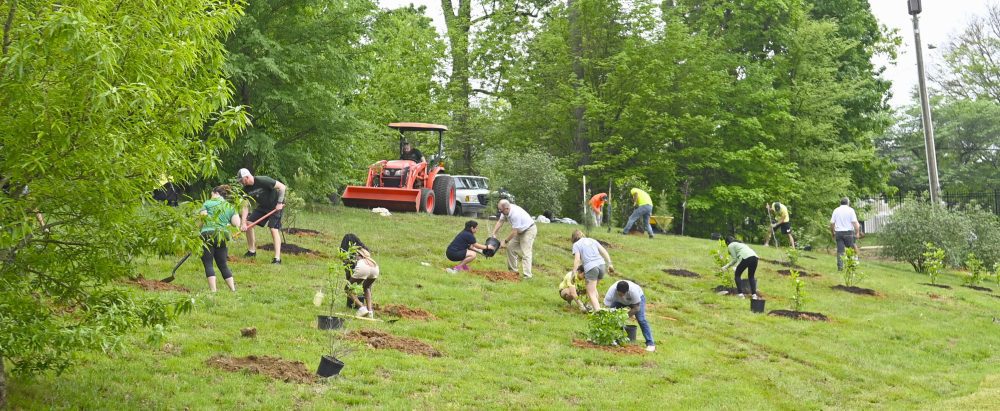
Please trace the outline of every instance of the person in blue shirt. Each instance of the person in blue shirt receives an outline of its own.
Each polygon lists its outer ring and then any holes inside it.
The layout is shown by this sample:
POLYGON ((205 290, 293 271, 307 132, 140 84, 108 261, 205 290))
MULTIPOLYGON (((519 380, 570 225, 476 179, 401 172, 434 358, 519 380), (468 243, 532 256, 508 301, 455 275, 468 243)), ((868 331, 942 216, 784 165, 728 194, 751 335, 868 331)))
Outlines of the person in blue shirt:
POLYGON ((459 263, 454 267, 447 270, 450 272, 469 270, 468 264, 476 258, 477 254, 476 250, 480 250, 493 249, 493 247, 478 243, 474 235, 478 230, 478 224, 475 220, 470 220, 465 223, 465 228, 453 240, 446 249, 446 257, 451 261, 459 263))

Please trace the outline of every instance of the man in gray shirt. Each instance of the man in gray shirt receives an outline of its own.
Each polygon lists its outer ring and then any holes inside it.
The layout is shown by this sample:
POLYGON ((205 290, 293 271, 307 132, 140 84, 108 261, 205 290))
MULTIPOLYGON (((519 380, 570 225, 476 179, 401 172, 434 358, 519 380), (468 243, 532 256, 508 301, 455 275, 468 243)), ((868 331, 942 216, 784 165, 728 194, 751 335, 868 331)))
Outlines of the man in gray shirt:
POLYGON ((629 317, 634 317, 638 323, 646 343, 646 351, 655 351, 655 343, 653 339, 650 327, 645 317, 645 310, 646 300, 643 292, 640 286, 633 282, 626 280, 620 280, 611 286, 605 296, 605 305, 610 308, 620 308, 629 307, 629 317))

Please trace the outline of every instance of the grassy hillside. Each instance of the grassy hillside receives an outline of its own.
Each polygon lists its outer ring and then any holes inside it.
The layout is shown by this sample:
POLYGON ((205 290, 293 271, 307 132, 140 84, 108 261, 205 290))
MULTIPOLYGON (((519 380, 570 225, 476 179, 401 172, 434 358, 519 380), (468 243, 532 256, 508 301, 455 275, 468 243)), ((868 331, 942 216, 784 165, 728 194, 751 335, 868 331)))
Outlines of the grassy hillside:
MULTIPOLYGON (((879 290, 881 297, 860 296, 830 289, 841 281, 832 255, 805 252, 800 264, 821 277, 808 277, 806 310, 826 314, 832 322, 801 321, 750 313, 749 301, 715 294, 709 252, 714 242, 668 235, 650 239, 597 232, 594 237, 608 242, 619 276, 644 284, 657 352, 633 355, 573 347, 572 340, 586 328, 586 316, 566 308, 555 287, 572 262, 569 238, 573 226, 541 224, 535 249, 535 278, 520 282, 493 282, 467 273, 447 274, 444 250, 465 219, 406 214, 386 218, 361 210, 325 207, 299 217, 299 227, 320 230, 319 237, 287 235, 285 241, 330 255, 346 232, 354 232, 373 248, 383 274, 375 289, 375 302, 428 310, 437 320, 375 323, 349 319, 347 330, 374 329, 427 342, 443 354, 434 358, 358 345, 339 378, 311 383, 288 383, 257 375, 229 372, 205 365, 211 356, 269 355, 302 362, 313 373, 327 344, 327 334, 314 328, 321 309, 312 305, 313 294, 328 275, 329 258, 287 255, 282 266, 271 266, 269 252, 260 251, 255 262, 232 263, 239 291, 209 295, 199 260, 191 259, 178 273, 178 281, 197 299, 196 308, 169 331, 166 343, 150 345, 138 334, 129 349, 112 355, 92 354, 64 374, 14 380, 11 398, 14 409, 78 408, 83 409, 334 409, 343 407, 426 408, 579 408, 598 409, 647 406, 671 408, 760 409, 872 408, 993 409, 1000 399, 1000 323, 1000 290, 990 293, 964 288, 956 276, 943 276, 951 290, 920 285, 927 281, 902 264, 865 260, 861 267, 869 276, 860 286, 879 290), (703 274, 700 279, 665 275, 665 268, 683 268, 703 274), (257 338, 241 338, 240 328, 257 327, 257 338)), ((757 277, 769 309, 790 309, 791 284, 775 264, 761 263, 757 277)), ((151 260, 141 270, 148 279, 167 277, 175 260, 151 260)), ((505 270, 504 256, 472 263, 474 269, 505 270)), ((777 260, 785 257, 777 250, 755 246, 762 258, 777 260)), ((484 240, 492 222, 482 221, 480 240, 484 240)), ((242 255, 246 243, 231 247, 231 255, 242 255)), ((606 278, 599 287, 602 294, 612 283, 606 278)), ((270 238, 260 229, 257 238, 270 238)))

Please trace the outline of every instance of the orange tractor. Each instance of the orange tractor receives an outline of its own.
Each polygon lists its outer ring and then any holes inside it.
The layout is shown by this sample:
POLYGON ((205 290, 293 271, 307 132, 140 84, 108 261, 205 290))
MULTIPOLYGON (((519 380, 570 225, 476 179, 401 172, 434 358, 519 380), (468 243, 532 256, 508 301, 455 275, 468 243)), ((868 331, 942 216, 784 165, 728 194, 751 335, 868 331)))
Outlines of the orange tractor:
POLYGON ((407 160, 381 160, 369 166, 366 182, 364 186, 347 186, 341 199, 346 206, 367 208, 380 207, 396 211, 424 212, 445 215, 453 215, 456 207, 456 188, 454 180, 450 175, 442 174, 444 154, 443 134, 448 128, 442 125, 419 123, 391 123, 387 126, 399 131, 399 147, 401 157, 406 139, 405 132, 421 132, 426 131, 438 133, 438 151, 428 162, 407 160))

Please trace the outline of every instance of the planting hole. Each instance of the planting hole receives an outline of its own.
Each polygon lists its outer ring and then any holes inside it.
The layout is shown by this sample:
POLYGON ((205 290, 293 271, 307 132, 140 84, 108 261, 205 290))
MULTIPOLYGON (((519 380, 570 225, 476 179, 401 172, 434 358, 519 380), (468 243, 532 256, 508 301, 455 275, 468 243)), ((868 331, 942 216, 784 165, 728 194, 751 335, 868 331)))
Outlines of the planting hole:
POLYGON ((264 375, 273 379, 294 383, 311 383, 316 381, 316 377, 306 367, 302 362, 285 360, 280 358, 267 356, 249 356, 236 358, 218 355, 208 359, 205 363, 210 366, 232 372, 241 372, 264 375))
POLYGON ((421 341, 416 339, 394 336, 387 333, 375 330, 358 330, 352 332, 347 335, 348 338, 366 343, 369 346, 376 349, 392 349, 409 354, 431 357, 441 357, 443 354, 431 346, 421 341))

